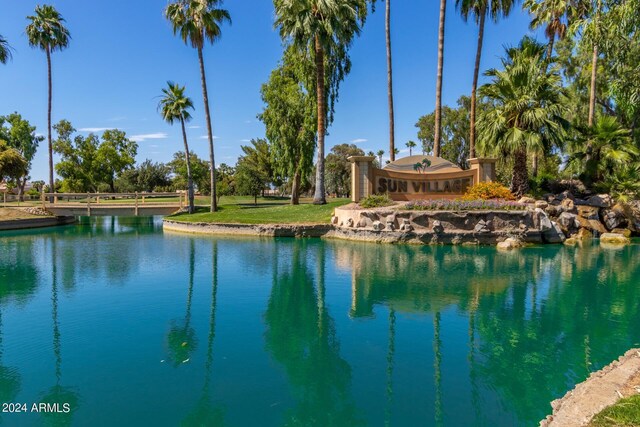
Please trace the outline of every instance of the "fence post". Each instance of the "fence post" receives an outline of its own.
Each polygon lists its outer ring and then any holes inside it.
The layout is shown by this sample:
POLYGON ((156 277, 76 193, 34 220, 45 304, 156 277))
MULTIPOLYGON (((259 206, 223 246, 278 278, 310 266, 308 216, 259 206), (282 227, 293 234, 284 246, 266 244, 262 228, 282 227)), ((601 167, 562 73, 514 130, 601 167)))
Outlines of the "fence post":
POLYGON ((41 191, 41 198, 42 208, 44 209, 46 208, 45 201, 44 190, 44 186, 42 186, 41 191))
POLYGON ((6 201, 7 195, 6 191, 4 192, 3 193, 3 207, 6 207, 6 201))
POLYGON ((179 198, 180 208, 182 211, 183 207, 183 202, 182 195, 184 194, 180 193, 179 194, 179 198))
POLYGON ((91 216, 90 203, 89 193, 87 191, 87 216, 91 216))
POLYGON ((135 192, 135 216, 138 216, 138 192, 135 192))

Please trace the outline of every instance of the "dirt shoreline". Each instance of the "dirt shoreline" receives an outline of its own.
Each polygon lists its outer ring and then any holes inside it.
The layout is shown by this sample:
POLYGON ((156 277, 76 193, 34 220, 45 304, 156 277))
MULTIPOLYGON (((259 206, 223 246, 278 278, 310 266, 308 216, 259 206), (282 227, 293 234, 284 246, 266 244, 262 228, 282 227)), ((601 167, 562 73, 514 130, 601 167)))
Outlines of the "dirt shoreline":
POLYGON ((622 398, 637 395, 639 391, 636 387, 640 386, 640 347, 628 351, 617 360, 600 370, 591 374, 588 379, 578 385, 572 390, 566 393, 564 397, 550 402, 554 412, 540 422, 540 427, 583 427, 588 426, 593 417, 609 406, 614 404, 622 398))

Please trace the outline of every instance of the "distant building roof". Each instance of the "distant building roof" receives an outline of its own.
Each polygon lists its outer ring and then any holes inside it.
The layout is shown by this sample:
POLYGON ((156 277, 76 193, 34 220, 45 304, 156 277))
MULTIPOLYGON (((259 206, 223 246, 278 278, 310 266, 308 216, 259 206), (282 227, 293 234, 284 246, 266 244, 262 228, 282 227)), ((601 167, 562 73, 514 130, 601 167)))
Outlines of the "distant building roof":
POLYGON ((384 170, 401 172, 420 173, 413 168, 417 163, 422 163, 423 159, 427 159, 431 162, 430 166, 425 169, 423 173, 446 172, 452 172, 463 170, 453 163, 449 161, 439 157, 420 155, 410 156, 401 158, 384 166, 384 170))

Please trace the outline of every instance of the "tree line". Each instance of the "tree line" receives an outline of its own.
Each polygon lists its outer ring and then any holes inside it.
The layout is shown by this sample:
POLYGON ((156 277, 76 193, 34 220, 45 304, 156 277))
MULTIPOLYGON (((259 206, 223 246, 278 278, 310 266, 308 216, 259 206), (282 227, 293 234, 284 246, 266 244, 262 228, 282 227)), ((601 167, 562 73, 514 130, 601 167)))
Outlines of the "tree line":
MULTIPOLYGON (((587 184, 599 185, 624 197, 635 195, 640 191, 625 178, 638 171, 640 93, 637 65, 640 57, 639 20, 640 0, 525 0, 523 6, 532 15, 531 28, 543 27, 548 41, 545 45, 529 37, 523 38, 517 46, 506 48, 501 68, 485 71, 490 82, 478 88, 486 18, 496 21, 507 16, 519 2, 515 0, 456 0, 455 5, 463 20, 473 20, 478 26, 477 44, 470 97, 460 98, 457 109, 441 105, 447 0, 439 2, 439 19, 435 108, 432 114, 421 118, 417 124, 423 152, 445 157, 465 167, 467 159, 479 155, 500 157, 513 192, 520 195, 529 191, 542 168, 545 175, 562 174, 583 179, 587 184), (550 156, 560 160, 548 162, 550 156)), ((333 118, 340 85, 351 69, 349 50, 354 39, 362 32, 368 14, 375 10, 376 0, 315 0, 305 1, 273 0, 276 26, 283 41, 282 59, 260 91, 266 107, 258 116, 265 124, 271 162, 277 172, 292 187, 292 203, 297 203, 304 178, 313 171, 314 203, 326 203, 327 186, 325 150, 325 136, 333 118)), ((210 210, 216 211, 216 171, 203 50, 207 42, 214 43, 220 38, 222 24, 231 23, 230 12, 221 8, 222 0, 178 0, 166 6, 164 13, 176 35, 197 50, 209 144, 209 186, 213 195, 210 210)), ((51 5, 37 6, 26 31, 30 44, 46 52, 49 78, 48 133, 50 171, 49 182, 53 186, 53 144, 51 134, 51 53, 68 47, 70 35, 62 17, 51 5)), ((171 82, 163 91, 162 116, 168 122, 185 124, 194 105, 183 86, 171 82)), ((390 160, 394 160, 398 150, 395 146, 394 129, 391 29, 391 1, 385 0, 385 19, 390 160)), ((0 61, 11 59, 11 47, 0 35, 0 61)), ((185 163, 190 174, 188 141, 183 131, 185 163)), ((187 177, 188 199, 193 200, 193 177, 187 177)), ((411 151, 416 144, 409 140, 407 146, 411 151)), ((384 151, 376 152, 381 164, 384 151)))

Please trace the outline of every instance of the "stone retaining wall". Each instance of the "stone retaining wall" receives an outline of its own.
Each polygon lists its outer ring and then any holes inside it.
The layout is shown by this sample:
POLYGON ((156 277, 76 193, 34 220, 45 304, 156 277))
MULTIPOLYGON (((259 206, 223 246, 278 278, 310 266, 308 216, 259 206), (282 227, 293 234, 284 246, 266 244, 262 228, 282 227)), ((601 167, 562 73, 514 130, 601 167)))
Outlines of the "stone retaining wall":
POLYGON ((64 216, 60 217, 46 217, 38 218, 20 219, 5 221, 0 221, 0 231, 37 228, 71 224, 75 223, 76 219, 72 216, 64 216))
POLYGON ((163 224, 163 229, 169 231, 174 231, 186 233, 226 235, 247 236, 284 237, 322 237, 332 231, 333 227, 328 224, 310 224, 312 225, 298 224, 283 225, 277 224, 243 224, 201 223, 192 223, 176 221, 168 219, 164 219, 163 224))

